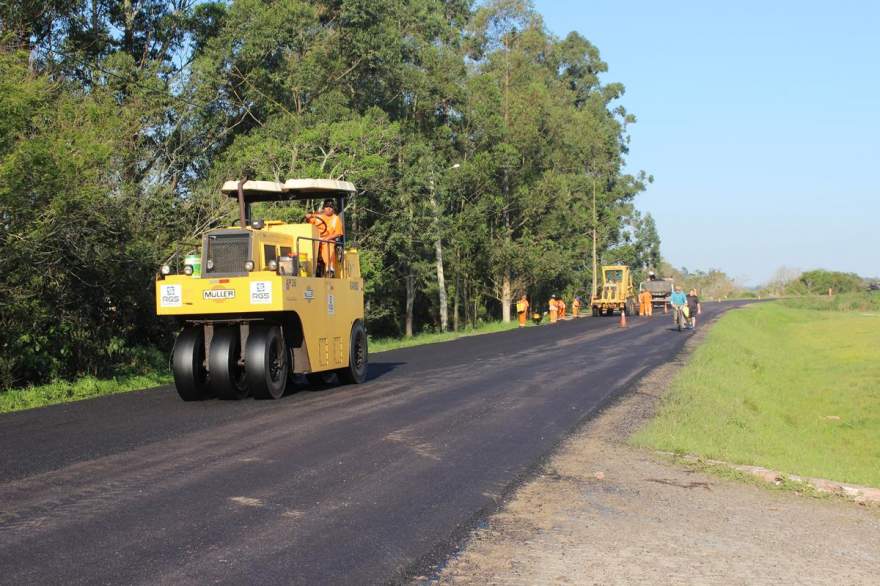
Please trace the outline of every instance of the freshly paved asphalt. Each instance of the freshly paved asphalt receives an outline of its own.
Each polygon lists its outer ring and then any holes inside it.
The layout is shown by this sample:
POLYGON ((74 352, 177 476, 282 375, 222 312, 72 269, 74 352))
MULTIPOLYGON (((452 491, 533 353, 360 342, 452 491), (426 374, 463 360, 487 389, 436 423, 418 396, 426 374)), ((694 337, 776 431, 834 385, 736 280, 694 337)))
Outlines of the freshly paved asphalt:
MULTIPOLYGON (((473 528, 534 470, 568 433, 630 387, 639 376, 677 355, 690 333, 671 331, 671 318, 662 314, 651 319, 631 318, 629 328, 619 329, 616 318, 584 319, 372 355, 370 380, 364 385, 295 392, 279 401, 182 403, 172 386, 0 416, 0 584, 87 583, 395 583, 426 572, 445 559, 473 528)), ((738 304, 705 304, 703 323, 738 304)))

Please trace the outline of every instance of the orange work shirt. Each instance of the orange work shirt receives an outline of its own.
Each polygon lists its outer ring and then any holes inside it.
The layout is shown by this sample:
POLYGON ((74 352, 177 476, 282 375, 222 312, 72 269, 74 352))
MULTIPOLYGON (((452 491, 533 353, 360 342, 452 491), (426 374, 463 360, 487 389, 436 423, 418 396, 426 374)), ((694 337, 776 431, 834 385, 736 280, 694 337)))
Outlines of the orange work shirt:
POLYGON ((333 214, 329 216, 318 214, 309 219, 309 222, 318 227, 319 231, 319 238, 326 240, 332 240, 340 236, 344 236, 344 227, 343 222, 337 214, 333 214), (322 223, 319 219, 323 221, 322 223))

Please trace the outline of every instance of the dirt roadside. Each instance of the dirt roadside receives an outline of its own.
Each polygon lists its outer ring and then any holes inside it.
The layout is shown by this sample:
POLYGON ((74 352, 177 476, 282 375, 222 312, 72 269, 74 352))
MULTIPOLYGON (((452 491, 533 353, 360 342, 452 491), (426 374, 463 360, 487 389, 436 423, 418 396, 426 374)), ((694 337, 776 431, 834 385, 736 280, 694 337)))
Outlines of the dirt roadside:
POLYGON ((785 582, 804 584, 880 584, 880 509, 834 499, 818 499, 713 476, 670 462, 653 453, 629 447, 625 440, 651 417, 670 379, 705 332, 701 330, 689 343, 679 360, 654 371, 642 380, 638 388, 566 441, 546 464, 541 475, 522 486, 499 512, 472 534, 467 544, 430 582, 445 584, 683 584, 763 584, 785 582))

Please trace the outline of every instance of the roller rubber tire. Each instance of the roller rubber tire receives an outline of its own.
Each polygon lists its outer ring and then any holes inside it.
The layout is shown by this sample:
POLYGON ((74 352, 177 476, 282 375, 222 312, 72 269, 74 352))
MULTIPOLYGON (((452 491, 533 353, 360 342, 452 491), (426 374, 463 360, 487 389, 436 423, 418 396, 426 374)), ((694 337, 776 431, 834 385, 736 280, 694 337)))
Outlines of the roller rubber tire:
POLYGON ((205 350, 204 332, 202 327, 194 327, 190 326, 183 329, 177 337, 172 354, 172 368, 176 389, 181 399, 185 401, 199 401, 208 397, 207 371, 204 366, 205 350))
POLYGON ((353 326, 350 336, 349 355, 349 366, 337 371, 341 383, 346 384, 359 384, 364 382, 367 377, 368 361, 368 337, 364 326, 361 321, 357 321, 353 326))
POLYGON ((240 352, 240 335, 238 327, 225 327, 215 329, 208 357, 211 384, 212 388, 219 398, 230 400, 238 400, 247 397, 247 383, 244 371, 238 363, 240 352))
POLYGON ((252 327, 247 340, 245 355, 246 372, 248 388, 255 399, 278 399, 282 397, 286 389, 289 365, 288 354, 280 329, 276 326, 263 326, 261 327, 252 327))

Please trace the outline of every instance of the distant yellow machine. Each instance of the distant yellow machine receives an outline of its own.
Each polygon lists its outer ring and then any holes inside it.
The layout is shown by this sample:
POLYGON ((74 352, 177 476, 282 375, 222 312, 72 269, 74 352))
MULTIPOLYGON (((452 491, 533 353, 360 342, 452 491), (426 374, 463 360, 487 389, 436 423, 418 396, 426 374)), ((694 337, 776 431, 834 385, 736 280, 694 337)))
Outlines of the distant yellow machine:
POLYGON ((591 299, 592 316, 611 315, 616 311, 625 311, 627 315, 635 315, 637 308, 636 294, 633 283, 632 273, 629 267, 625 265, 607 265, 602 267, 602 286, 591 299))
POLYGON ((184 401, 199 400, 213 395, 229 399, 240 399, 250 394, 258 398, 276 399, 282 396, 293 373, 306 374, 312 384, 327 382, 334 374, 344 383, 362 383, 366 378, 368 353, 364 314, 364 297, 358 252, 341 241, 320 240, 317 227, 309 223, 289 223, 251 219, 250 206, 255 202, 319 199, 334 199, 342 216, 345 198, 356 192, 352 183, 320 179, 297 179, 280 183, 264 181, 226 181, 221 191, 239 200, 239 225, 210 231, 204 236, 200 254, 187 256, 179 275, 170 264, 162 267, 156 283, 156 303, 158 316, 174 316, 184 324, 173 349, 172 368, 177 391, 184 401), (331 246, 339 267, 335 274, 324 271, 319 246, 331 246))

